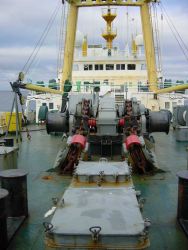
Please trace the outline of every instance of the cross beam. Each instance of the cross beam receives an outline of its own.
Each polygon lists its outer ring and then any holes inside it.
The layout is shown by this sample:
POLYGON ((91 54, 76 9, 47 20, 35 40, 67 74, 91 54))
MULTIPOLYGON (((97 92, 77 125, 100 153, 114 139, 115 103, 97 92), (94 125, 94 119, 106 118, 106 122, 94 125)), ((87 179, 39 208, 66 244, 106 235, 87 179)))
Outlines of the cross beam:
POLYGON ((68 0, 66 1, 70 4, 73 4, 78 7, 86 7, 103 6, 136 6, 141 6, 145 3, 154 2, 156 2, 156 0, 68 0))

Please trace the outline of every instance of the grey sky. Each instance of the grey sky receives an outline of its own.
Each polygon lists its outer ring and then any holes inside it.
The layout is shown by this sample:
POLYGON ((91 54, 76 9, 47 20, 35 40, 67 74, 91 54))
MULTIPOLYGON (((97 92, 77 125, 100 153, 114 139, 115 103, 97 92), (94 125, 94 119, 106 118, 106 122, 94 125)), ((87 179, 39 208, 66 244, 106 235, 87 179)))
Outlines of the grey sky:
MULTIPOLYGON (((14 81, 18 73, 22 68, 33 49, 34 46, 40 37, 53 11, 59 0, 0 0, 0 89, 9 89, 9 81, 14 81)), ((163 66, 164 76, 168 78, 181 79, 188 79, 188 62, 185 58, 171 32, 165 20, 161 21, 159 17, 159 26, 161 32, 162 44, 161 48, 163 56, 163 66)), ((40 51, 36 61, 27 76, 28 79, 37 80, 42 80, 46 81, 57 76, 57 58, 58 44, 57 40, 59 32, 60 14, 60 9, 57 18, 45 41, 44 46, 40 51)), ((78 29, 83 35, 87 34, 90 43, 105 43, 101 36, 101 30, 105 27, 105 23, 101 16, 101 8, 84 8, 79 10, 78 29)), ((188 1, 184 0, 180 1, 176 0, 162 0, 163 5, 165 6, 168 13, 188 48, 188 29, 187 25, 188 21, 188 1)), ((114 42, 123 49, 127 40, 127 20, 126 16, 127 8, 119 7, 117 10, 118 17, 114 24, 118 30, 118 36, 114 42)), ((133 32, 141 32, 140 23, 140 19, 139 12, 132 8, 128 8, 129 18, 129 38, 133 32)), ((161 16, 161 10, 157 13, 161 16)))

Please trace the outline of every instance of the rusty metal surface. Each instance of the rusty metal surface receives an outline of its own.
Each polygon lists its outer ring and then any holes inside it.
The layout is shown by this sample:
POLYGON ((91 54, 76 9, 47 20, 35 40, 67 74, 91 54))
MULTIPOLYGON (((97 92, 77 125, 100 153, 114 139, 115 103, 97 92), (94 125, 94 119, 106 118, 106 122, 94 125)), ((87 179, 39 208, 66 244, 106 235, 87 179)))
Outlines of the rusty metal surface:
POLYGON ((135 190, 131 188, 119 188, 115 189, 111 188, 68 188, 65 192, 63 196, 64 201, 64 205, 57 208, 56 212, 51 222, 54 227, 53 232, 55 234, 69 234, 74 235, 76 234, 81 235, 83 234, 90 235, 89 228, 95 225, 101 226, 102 229, 101 232, 102 235, 137 235, 141 233, 144 229, 144 221, 141 215, 136 197, 135 190))
POLYGON ((101 181, 101 184, 118 183, 122 183, 130 181, 130 173, 131 175, 130 168, 126 161, 120 162, 107 162, 105 158, 103 158, 97 162, 89 162, 80 161, 75 171, 75 177, 76 181, 80 182, 84 182, 91 183, 96 182, 94 183, 101 181), (89 169, 88 167, 89 164, 89 169))

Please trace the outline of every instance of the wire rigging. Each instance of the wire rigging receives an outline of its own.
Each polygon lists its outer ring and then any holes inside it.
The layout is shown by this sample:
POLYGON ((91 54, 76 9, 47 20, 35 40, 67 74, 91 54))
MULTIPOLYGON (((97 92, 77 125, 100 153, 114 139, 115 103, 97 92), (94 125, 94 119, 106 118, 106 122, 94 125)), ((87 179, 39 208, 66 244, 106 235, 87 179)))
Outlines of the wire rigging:
POLYGON ((26 74, 30 71, 29 70, 33 63, 36 58, 37 55, 47 36, 51 28, 53 23, 54 23, 56 17, 59 9, 59 5, 61 4, 58 0, 58 3, 53 12, 45 28, 44 29, 40 38, 36 44, 33 50, 25 64, 21 71, 26 73, 24 74, 26 74))
POLYGON ((180 34, 177 30, 171 19, 168 14, 164 6, 164 4, 163 6, 161 2, 159 5, 166 18, 167 24, 169 25, 170 29, 171 30, 173 35, 177 42, 180 47, 180 48, 186 59, 188 62, 188 56, 187 51, 188 53, 188 48, 184 41, 183 40, 180 34))
POLYGON ((155 29, 156 39, 157 51, 158 65, 159 69, 157 69, 161 72, 162 71, 161 56, 162 58, 161 54, 160 41, 159 31, 158 18, 158 14, 156 4, 153 4, 154 21, 155 29))
POLYGON ((63 54, 64 48, 65 32, 66 32, 65 28, 67 13, 67 5, 68 4, 64 3, 61 16, 60 32, 59 37, 59 46, 57 62, 57 77, 59 73, 59 69, 60 70, 62 66, 63 54))

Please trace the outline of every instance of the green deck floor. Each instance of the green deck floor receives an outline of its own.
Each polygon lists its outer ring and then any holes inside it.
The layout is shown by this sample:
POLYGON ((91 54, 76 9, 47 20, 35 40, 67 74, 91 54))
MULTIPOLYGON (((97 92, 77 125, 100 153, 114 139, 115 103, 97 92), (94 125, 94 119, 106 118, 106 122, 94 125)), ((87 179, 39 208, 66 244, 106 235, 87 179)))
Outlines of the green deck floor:
MULTIPOLYGON (((167 172, 150 177, 134 177, 134 183, 137 190, 141 190, 142 196, 146 198, 146 203, 143 210, 143 216, 150 219, 152 223, 150 230, 150 237, 151 245, 148 249, 157 250, 161 250, 165 249, 174 250, 188 250, 188 240, 176 221, 177 207, 177 196, 178 180, 176 176, 177 171, 186 169, 187 165, 186 156, 186 148, 188 143, 180 143, 176 142, 172 130, 169 135, 159 133, 153 134, 156 141, 156 153, 160 167, 167 172)), ((20 146, 18 165, 20 169, 25 169, 29 171, 28 180, 29 218, 24 223, 11 242, 8 249, 13 250, 27 250, 31 249, 36 250, 45 249, 44 242, 44 229, 42 225, 44 218, 44 213, 52 207, 52 197, 60 197, 70 181, 70 177, 64 177, 58 176, 54 173, 45 172, 52 167, 55 158, 59 147, 60 137, 47 135, 45 131, 32 132, 32 138, 30 142, 25 138, 20 146), (42 179, 46 176, 51 177, 48 179, 42 179)))

